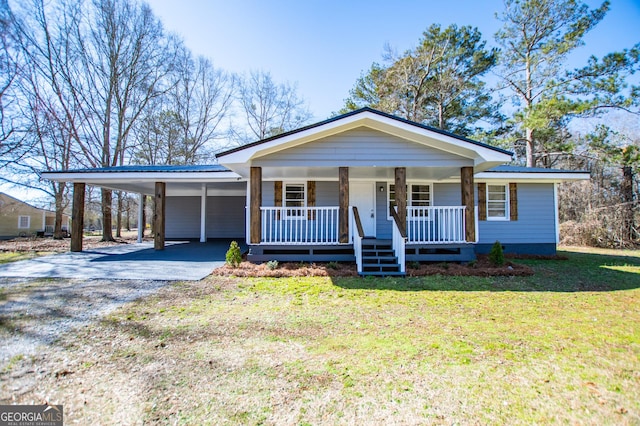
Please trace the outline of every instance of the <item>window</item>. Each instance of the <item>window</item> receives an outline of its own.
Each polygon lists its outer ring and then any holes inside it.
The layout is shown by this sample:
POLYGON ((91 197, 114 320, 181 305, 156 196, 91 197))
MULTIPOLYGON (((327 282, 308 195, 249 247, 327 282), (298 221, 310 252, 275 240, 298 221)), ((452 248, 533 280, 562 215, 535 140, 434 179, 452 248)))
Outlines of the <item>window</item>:
MULTIPOLYGON (((431 184, 411 184, 407 186, 407 207, 427 207, 431 205, 431 184)), ((388 194, 389 200, 389 204, 396 208, 395 195, 395 184, 389 184, 388 194)), ((422 212, 421 216, 426 212, 422 212)))
POLYGON ((287 207, 286 212, 286 216, 303 216, 304 214, 302 208, 306 207, 306 191, 305 184, 296 184, 292 183, 290 184, 286 184, 284 188, 284 206, 287 207))
POLYGON ((487 220, 504 220, 508 219, 508 193, 506 185, 487 185, 487 220))
POLYGON ((21 229, 26 229, 30 228, 30 216, 19 216, 18 224, 18 228, 21 229))

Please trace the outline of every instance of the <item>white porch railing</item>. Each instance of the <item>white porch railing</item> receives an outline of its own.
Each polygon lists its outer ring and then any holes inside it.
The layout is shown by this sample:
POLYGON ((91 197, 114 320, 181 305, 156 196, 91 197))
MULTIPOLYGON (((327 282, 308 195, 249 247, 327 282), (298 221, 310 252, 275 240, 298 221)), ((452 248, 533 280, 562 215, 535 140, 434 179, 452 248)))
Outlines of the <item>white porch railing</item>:
POLYGON ((261 207, 262 230, 261 235, 261 244, 323 244, 339 244, 338 225, 338 215, 339 207, 261 207))
POLYGON ((407 236, 409 244, 437 244, 466 243, 465 228, 465 206, 435 206, 433 207, 407 207, 407 236))

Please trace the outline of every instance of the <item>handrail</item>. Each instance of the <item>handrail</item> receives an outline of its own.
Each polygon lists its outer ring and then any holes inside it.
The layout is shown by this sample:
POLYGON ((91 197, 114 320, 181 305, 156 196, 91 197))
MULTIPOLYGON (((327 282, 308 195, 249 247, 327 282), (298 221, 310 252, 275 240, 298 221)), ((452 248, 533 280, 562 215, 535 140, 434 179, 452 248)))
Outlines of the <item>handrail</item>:
POLYGON ((392 205, 389 206, 390 212, 390 214, 394 221, 399 231, 402 238, 407 238, 406 230, 405 228, 401 226, 400 219, 395 209, 394 209, 392 205))
POLYGON ((358 210, 356 206, 352 206, 353 215, 356 227, 358 233, 361 238, 364 238, 364 233, 363 229, 359 215, 358 210))
POLYGON ((398 259, 398 263, 400 266, 400 272, 405 274, 406 270, 406 263, 405 259, 406 255, 406 251, 405 247, 407 238, 406 235, 406 230, 400 224, 400 219, 397 214, 393 206, 390 206, 390 214, 393 218, 392 229, 392 247, 398 259))
POLYGON ((354 254, 356 259, 356 263, 357 269, 358 274, 362 274, 363 270, 362 251, 362 240, 364 237, 364 233, 359 216, 357 207, 352 206, 351 211, 351 221, 352 225, 355 224, 352 228, 357 230, 357 232, 354 232, 352 237, 353 241, 354 254))

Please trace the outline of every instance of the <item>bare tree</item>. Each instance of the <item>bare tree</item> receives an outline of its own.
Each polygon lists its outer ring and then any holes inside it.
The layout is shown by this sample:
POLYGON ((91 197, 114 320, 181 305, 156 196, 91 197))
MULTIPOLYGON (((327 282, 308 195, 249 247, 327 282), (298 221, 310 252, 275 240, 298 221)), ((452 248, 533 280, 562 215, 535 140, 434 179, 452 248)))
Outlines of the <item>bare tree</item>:
POLYGON ((13 23, 13 15, 6 0, 0 0, 0 166, 5 167, 20 160, 29 150, 24 137, 29 126, 25 121, 20 119, 21 114, 18 95, 18 89, 20 77, 20 69, 23 64, 22 57, 18 40, 19 35, 13 23))
POLYGON ((239 102, 246 119, 246 124, 251 133, 243 137, 247 141, 254 137, 262 139, 294 129, 308 122, 312 116, 303 99, 298 97, 296 87, 289 84, 275 84, 269 72, 259 71, 251 71, 248 76, 243 77, 239 83, 239 102))

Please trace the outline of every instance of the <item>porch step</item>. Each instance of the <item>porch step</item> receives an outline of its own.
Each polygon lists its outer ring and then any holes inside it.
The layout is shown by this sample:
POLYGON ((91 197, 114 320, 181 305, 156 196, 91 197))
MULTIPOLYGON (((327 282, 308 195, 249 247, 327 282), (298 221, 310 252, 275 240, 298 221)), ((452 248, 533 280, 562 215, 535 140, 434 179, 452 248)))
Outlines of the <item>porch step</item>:
POLYGON ((394 251, 390 240, 380 240, 369 238, 365 238, 362 242, 362 276, 404 276, 405 274, 399 270, 402 268, 398 262, 398 258, 394 251))

